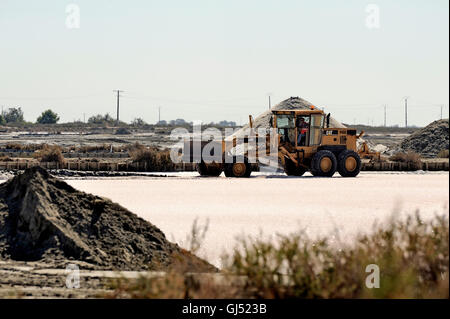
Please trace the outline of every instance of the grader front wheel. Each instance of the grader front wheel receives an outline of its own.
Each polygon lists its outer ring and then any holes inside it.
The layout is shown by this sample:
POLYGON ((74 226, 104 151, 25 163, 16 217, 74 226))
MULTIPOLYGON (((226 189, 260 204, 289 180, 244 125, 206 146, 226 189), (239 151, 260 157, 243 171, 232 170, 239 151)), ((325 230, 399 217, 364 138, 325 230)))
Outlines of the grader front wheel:
POLYGON ((325 150, 321 150, 316 153, 313 157, 311 163, 311 172, 313 176, 332 177, 336 171, 337 167, 337 161, 335 155, 330 151, 325 150))
POLYGON ((233 163, 226 163, 225 165, 224 172, 226 177, 250 177, 251 173, 251 166, 247 159, 245 159, 244 162, 238 162, 234 160, 233 163))
POLYGON ((220 176, 220 175, 222 172, 222 165, 220 164, 215 163, 207 164, 203 161, 198 164, 197 165, 197 169, 198 173, 202 176, 211 176, 215 177, 220 176))

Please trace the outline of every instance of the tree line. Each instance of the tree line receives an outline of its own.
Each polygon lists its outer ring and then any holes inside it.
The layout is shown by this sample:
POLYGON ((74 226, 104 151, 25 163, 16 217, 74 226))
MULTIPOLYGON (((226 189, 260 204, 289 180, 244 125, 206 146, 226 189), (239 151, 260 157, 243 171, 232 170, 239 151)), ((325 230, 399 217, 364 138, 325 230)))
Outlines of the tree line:
MULTIPOLYGON (((0 125, 11 124, 16 124, 27 123, 24 119, 24 113, 20 107, 12 107, 4 111, 0 114, 0 125)), ((35 123, 40 124, 56 124, 60 119, 58 114, 50 109, 47 109, 38 116, 35 123)), ((87 124, 110 125, 117 124, 117 122, 108 112, 105 115, 99 114, 88 117, 87 124)), ((191 125, 193 122, 187 122, 183 119, 175 119, 177 120, 167 121, 161 120, 156 124, 164 126, 169 125, 173 126, 177 125, 181 126, 186 125, 191 125)), ((140 127, 148 125, 142 118, 135 118, 130 124, 131 126, 140 127)), ((237 123, 230 121, 220 121, 218 124, 211 122, 210 125, 229 126, 234 127, 237 123)), ((84 124, 81 120, 73 122, 74 123, 84 124)), ((125 124, 127 123, 121 122, 119 124, 125 124)))
MULTIPOLYGON (((24 114, 20 106, 16 108, 12 108, 8 108, 5 112, 4 110, 0 115, 0 125, 11 123, 25 123, 24 114)), ((57 113, 53 112, 51 109, 47 109, 40 114, 35 123, 44 124, 56 124, 60 119, 57 113)))
MULTIPOLYGON (((19 107, 13 107, 3 111, 0 115, 0 125, 11 124, 16 124, 25 123, 24 114, 23 110, 19 107)), ((37 119, 35 123, 40 124, 56 124, 60 119, 59 115, 55 112, 50 109, 47 109, 40 114, 37 119)), ((104 115, 99 114, 89 117, 87 122, 90 124, 113 124, 117 122, 108 112, 104 115)), ((135 118, 131 123, 131 125, 136 126, 142 126, 148 124, 141 118, 135 118)), ((79 121, 75 122, 84 123, 79 121)))

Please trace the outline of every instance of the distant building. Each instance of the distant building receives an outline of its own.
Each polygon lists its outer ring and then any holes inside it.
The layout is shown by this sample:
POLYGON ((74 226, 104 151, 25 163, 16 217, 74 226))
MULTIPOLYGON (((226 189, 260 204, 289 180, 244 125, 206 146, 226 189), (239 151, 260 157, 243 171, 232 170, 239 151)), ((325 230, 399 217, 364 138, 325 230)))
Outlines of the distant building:
POLYGON ((158 121, 156 125, 166 126, 167 125, 167 121, 163 120, 159 120, 161 121, 158 121))
POLYGON ((169 125, 174 126, 182 126, 188 124, 188 122, 187 122, 183 119, 178 119, 174 120, 170 120, 169 122, 169 125))
POLYGON ((232 121, 229 121, 223 120, 219 122, 218 125, 226 127, 234 127, 236 126, 236 122, 232 121))

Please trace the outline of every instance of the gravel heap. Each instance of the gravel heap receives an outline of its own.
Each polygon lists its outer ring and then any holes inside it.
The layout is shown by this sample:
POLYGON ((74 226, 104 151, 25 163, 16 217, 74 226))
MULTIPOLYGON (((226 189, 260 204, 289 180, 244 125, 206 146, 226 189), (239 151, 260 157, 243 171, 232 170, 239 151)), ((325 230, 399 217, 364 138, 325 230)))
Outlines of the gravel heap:
POLYGON ((445 149, 449 149, 449 119, 444 119, 442 120, 434 121, 426 127, 415 132, 403 140, 400 145, 400 149, 403 151, 413 151, 420 154, 425 157, 435 157, 440 151, 445 149))
MULTIPOLYGON (((283 101, 271 108, 273 110, 308 109, 308 111, 313 104, 299 97, 291 97, 283 101)), ((254 119, 253 128, 263 128, 270 129, 270 119, 272 114, 271 110, 267 110, 255 118, 254 119)), ((330 127, 340 128, 344 128, 345 126, 334 118, 330 117, 330 127)), ((250 128, 247 123, 241 130, 239 130, 233 135, 240 136, 243 134, 244 130, 250 128)))
POLYGON ((34 167, 0 185, 0 259, 26 261, 42 261, 58 267, 69 260, 74 260, 97 266, 101 269, 124 270, 161 270, 180 262, 190 271, 213 271, 216 269, 206 262, 167 240, 163 232, 153 225, 137 216, 121 206, 106 199, 82 192, 75 189, 63 181, 50 175, 44 168, 34 167))

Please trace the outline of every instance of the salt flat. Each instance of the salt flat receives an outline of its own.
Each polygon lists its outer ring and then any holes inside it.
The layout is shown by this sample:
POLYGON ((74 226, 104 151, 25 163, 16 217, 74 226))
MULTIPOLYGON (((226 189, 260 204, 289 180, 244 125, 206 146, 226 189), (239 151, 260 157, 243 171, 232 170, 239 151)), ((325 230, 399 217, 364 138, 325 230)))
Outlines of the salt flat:
POLYGON ((196 217, 202 225, 209 218, 209 227, 200 256, 219 266, 222 252, 232 250, 239 235, 257 235, 261 232, 266 235, 278 233, 287 234, 303 228, 312 236, 325 234, 351 240, 351 236, 361 231, 369 231, 375 221, 381 222, 393 215, 401 217, 419 210, 423 218, 430 218, 437 214, 448 213, 449 172, 419 173, 389 172, 383 173, 363 172, 356 178, 314 178, 308 175, 301 178, 288 178, 282 175, 260 174, 248 179, 210 178, 195 177, 195 174, 174 174, 170 177, 163 178, 67 180, 75 188, 91 193, 109 198, 156 225, 167 235, 168 239, 183 245, 196 217))

